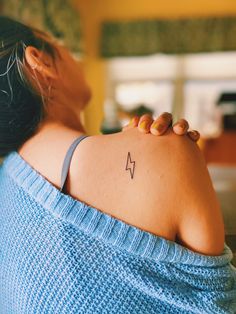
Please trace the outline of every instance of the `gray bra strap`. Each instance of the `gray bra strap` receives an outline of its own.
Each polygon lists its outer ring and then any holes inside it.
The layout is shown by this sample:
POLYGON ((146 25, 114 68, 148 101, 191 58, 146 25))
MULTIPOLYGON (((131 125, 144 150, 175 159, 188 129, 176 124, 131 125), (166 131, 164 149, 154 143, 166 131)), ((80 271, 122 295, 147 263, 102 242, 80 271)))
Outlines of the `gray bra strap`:
POLYGON ((89 136, 90 135, 83 135, 79 137, 78 137, 71 145, 68 150, 65 157, 63 164, 61 176, 61 186, 60 191, 63 192, 64 192, 65 185, 68 174, 69 169, 71 161, 73 154, 74 151, 79 143, 85 138, 89 136))

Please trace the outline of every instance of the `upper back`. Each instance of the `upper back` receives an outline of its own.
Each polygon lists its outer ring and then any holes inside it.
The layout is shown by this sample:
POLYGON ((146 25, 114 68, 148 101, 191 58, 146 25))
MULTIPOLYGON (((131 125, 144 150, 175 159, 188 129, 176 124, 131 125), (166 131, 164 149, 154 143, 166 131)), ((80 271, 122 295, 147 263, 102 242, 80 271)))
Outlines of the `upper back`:
MULTIPOLYGON (((125 222, 170 240, 178 240, 195 251, 214 253, 222 245, 222 220, 213 189, 204 163, 196 145, 186 138, 177 136, 170 132, 162 137, 156 137, 150 134, 145 135, 135 129, 124 132, 108 135, 98 135, 85 138, 77 147, 73 155, 67 182, 67 190, 70 195, 77 199, 125 222), (212 213, 215 217, 215 229, 221 229, 218 233, 219 239, 217 248, 212 248, 212 240, 209 241, 209 229, 211 239, 215 238, 216 231, 209 224, 212 213)), ((56 186, 60 187, 60 178, 62 163, 65 156, 65 149, 59 149, 48 146, 46 155, 37 151, 37 161, 35 165, 37 170, 56 186), (55 176, 51 175, 53 167, 55 176), (62 153, 55 154, 55 150, 62 153)), ((28 162, 34 166, 34 153, 28 162)))

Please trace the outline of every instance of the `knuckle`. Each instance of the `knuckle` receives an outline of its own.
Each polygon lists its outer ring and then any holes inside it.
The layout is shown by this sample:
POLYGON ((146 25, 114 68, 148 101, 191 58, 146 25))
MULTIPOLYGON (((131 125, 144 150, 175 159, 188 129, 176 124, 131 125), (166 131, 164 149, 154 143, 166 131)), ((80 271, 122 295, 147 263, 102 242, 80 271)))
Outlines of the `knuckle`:
POLYGON ((149 119, 153 117, 149 114, 147 113, 145 114, 144 114, 139 118, 142 119, 149 119))
POLYGON ((187 120, 183 119, 183 123, 187 126, 189 126, 189 124, 187 120))
POLYGON ((166 122, 164 123, 170 123, 172 120, 172 114, 171 114, 167 112, 166 112, 162 114, 158 117, 162 120, 166 122))
POLYGON ((154 121, 158 124, 169 125, 171 121, 171 120, 166 117, 161 116, 159 117, 154 121))
POLYGON ((168 112, 164 112, 160 115, 163 117, 168 119, 172 119, 172 114, 168 112))
POLYGON ((200 135, 200 134, 197 130, 193 130, 194 135, 195 137, 199 137, 200 135))
POLYGON ((195 130, 192 130, 188 132, 192 140, 197 141, 200 137, 200 133, 199 132, 195 130))

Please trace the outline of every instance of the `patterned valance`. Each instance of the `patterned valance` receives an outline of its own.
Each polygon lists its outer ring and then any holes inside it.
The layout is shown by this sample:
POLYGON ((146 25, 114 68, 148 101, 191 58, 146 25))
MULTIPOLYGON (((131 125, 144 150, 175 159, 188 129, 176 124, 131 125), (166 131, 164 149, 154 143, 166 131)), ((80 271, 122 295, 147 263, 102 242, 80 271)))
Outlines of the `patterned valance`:
POLYGON ((131 56, 143 56, 157 53, 178 54, 224 51, 236 51, 236 15, 235 17, 207 18, 177 19, 168 19, 131 21, 105 22, 102 24, 101 37, 101 56, 108 58, 110 57, 131 56))
POLYGON ((52 33, 56 37, 64 41, 67 46, 71 49, 76 52, 81 52, 81 33, 80 20, 79 16, 78 11, 74 8, 71 0, 4 0, 0 0, 1 10, 3 14, 16 19, 40 29, 52 33))

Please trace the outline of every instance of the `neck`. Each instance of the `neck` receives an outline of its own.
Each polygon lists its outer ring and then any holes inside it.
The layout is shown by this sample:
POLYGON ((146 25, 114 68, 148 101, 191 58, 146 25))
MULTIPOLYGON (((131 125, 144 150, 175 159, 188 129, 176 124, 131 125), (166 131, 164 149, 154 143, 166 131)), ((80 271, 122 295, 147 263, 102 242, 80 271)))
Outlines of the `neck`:
MULTIPOLYGON (((82 123, 81 118, 81 110, 76 110, 75 112, 75 104, 70 104, 69 101, 65 102, 61 100, 57 100, 53 101, 49 101, 47 104, 47 111, 46 118, 42 121, 41 126, 45 127, 48 125, 57 124, 72 130, 84 133, 86 133, 86 131, 82 123)), ((82 108, 82 105, 78 104, 77 103, 77 108, 82 108)))
POLYGON ((64 119, 55 119, 47 118, 42 121, 38 129, 38 133, 53 128, 65 129, 78 132, 79 133, 86 133, 86 131, 80 119, 71 119, 67 120, 64 116, 64 119))
MULTIPOLYGON (((86 133, 86 131, 81 121, 81 111, 77 109, 74 104, 69 105, 69 101, 68 103, 56 101, 56 98, 54 102, 47 102, 46 107, 46 116, 40 124, 35 134, 22 145, 18 151, 23 156, 24 156, 35 150, 42 149, 43 143, 59 141, 60 142, 70 143, 72 139, 86 133)), ((78 105, 77 108, 83 108, 78 105)))

